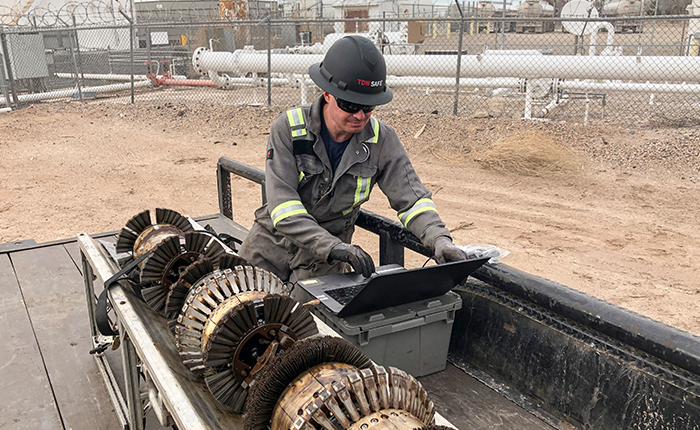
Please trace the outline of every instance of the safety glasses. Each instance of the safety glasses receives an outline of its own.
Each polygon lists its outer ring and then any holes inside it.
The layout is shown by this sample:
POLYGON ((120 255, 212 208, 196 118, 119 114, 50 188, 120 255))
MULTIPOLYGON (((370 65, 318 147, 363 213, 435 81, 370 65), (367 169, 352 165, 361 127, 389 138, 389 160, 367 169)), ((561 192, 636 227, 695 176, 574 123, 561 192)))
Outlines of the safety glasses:
POLYGON ((365 113, 369 113, 373 111, 377 106, 370 106, 357 104, 346 101, 341 99, 334 96, 336 101, 337 106, 342 110, 353 115, 361 110, 365 113))

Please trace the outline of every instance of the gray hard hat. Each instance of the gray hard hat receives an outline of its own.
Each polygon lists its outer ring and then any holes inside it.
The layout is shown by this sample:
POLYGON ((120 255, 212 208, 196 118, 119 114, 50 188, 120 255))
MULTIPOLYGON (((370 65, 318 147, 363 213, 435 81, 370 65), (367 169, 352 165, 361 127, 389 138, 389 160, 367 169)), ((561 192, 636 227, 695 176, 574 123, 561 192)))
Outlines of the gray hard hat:
POLYGON ((366 37, 352 35, 344 37, 333 44, 326 54, 322 62, 312 65, 309 69, 309 74, 312 80, 323 90, 336 97, 349 102, 362 105, 381 105, 390 102, 393 97, 393 93, 386 84, 386 64, 383 56, 377 47, 366 37))

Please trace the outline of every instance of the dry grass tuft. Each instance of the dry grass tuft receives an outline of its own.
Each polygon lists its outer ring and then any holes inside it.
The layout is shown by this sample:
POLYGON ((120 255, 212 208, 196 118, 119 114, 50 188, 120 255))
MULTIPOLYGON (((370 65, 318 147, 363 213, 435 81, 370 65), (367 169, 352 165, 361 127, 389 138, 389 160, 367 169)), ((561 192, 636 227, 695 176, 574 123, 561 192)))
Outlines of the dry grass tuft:
POLYGON ((538 131, 527 131, 514 134, 497 141, 482 155, 476 158, 477 162, 481 163, 484 167, 501 172, 529 176, 552 176, 571 173, 581 170, 581 160, 570 147, 555 137, 538 131))

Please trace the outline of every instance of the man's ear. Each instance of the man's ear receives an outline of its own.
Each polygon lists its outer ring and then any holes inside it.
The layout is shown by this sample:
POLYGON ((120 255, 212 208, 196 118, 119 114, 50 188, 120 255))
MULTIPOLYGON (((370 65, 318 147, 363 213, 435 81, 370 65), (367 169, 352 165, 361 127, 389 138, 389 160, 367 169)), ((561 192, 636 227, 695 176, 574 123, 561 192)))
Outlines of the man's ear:
POLYGON ((332 97, 328 92, 324 91, 323 92, 324 98, 326 102, 326 103, 330 103, 330 98, 332 97))

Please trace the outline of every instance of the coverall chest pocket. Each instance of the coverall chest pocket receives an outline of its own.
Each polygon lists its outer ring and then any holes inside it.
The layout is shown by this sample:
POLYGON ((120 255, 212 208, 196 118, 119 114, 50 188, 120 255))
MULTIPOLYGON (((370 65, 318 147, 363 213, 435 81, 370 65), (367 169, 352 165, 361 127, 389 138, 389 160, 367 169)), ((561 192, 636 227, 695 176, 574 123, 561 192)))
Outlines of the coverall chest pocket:
POLYGON ((374 180, 377 172, 377 167, 369 165, 360 164, 351 167, 337 182, 332 205, 334 211, 342 213, 342 215, 346 215, 369 199, 371 189, 374 184, 374 180))
POLYGON ((321 191, 317 185, 324 171, 322 161, 315 156, 306 154, 295 155, 296 165, 299 173, 298 180, 298 191, 303 201, 315 200, 319 198, 321 191))

